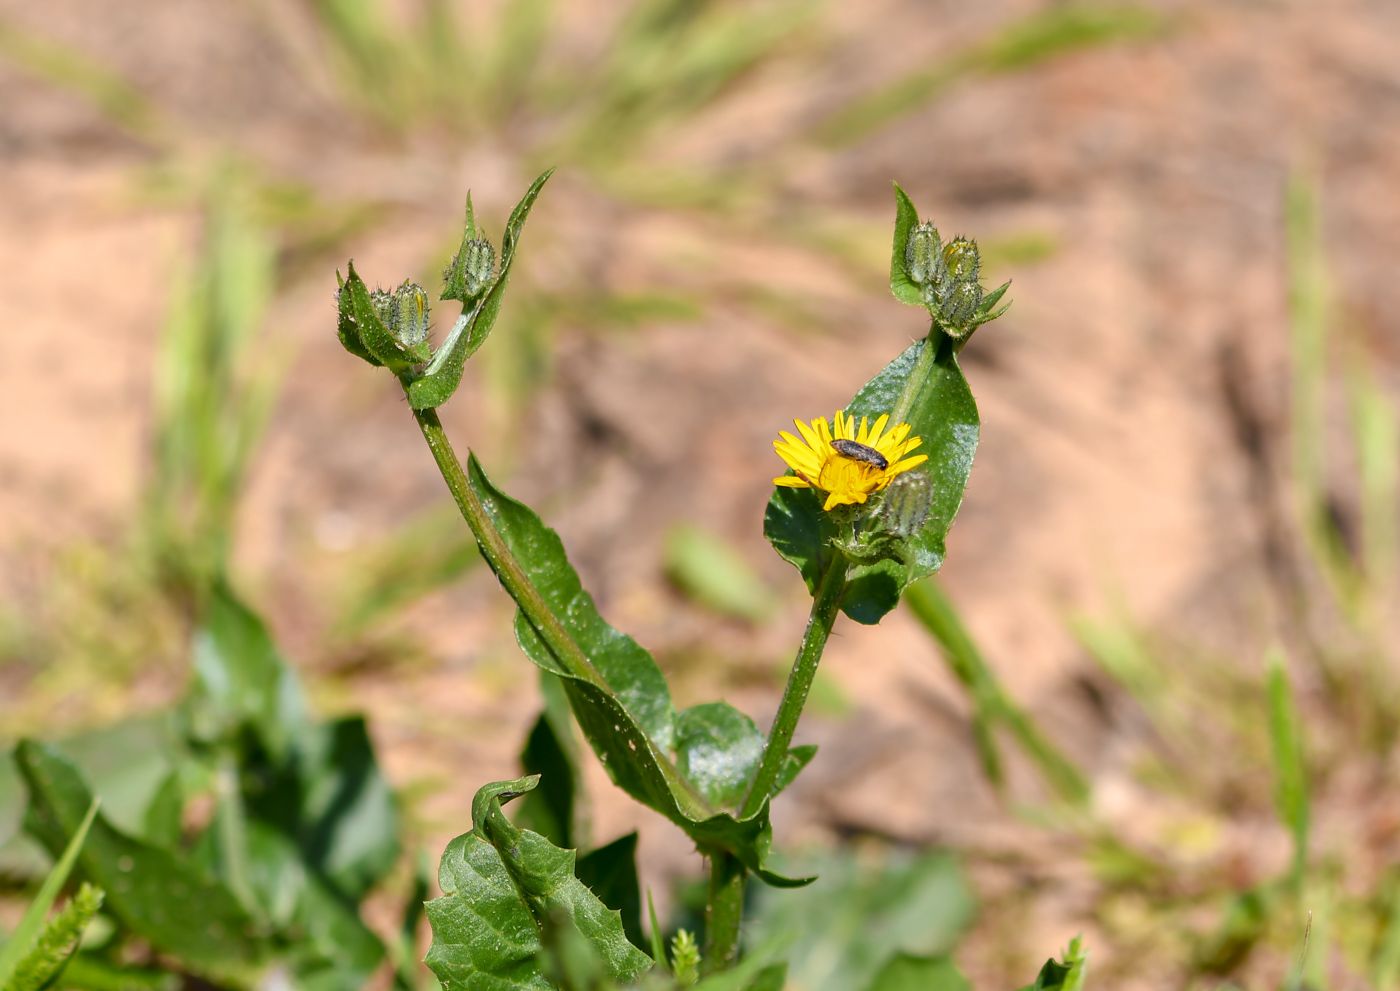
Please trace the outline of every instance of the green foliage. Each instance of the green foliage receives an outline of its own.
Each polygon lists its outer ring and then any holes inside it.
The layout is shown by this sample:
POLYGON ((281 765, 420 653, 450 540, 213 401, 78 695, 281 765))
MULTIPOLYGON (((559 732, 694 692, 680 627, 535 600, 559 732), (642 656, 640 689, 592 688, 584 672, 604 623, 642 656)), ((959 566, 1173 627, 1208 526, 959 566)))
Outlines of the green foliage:
MULTIPOLYGON (((878 860, 844 851, 800 859, 793 868, 821 874, 818 884, 798 891, 764 891, 759 894, 752 936, 757 945, 788 932, 796 937, 791 949, 791 979, 811 991, 843 991, 852 987, 883 991, 882 972, 901 957, 912 963, 896 966, 889 979, 922 968, 911 961, 937 960, 953 948, 972 920, 974 903, 955 860, 944 854, 887 854, 878 860)), ((931 968, 941 973, 941 964, 931 968)))
POLYGON ((671 949, 672 971, 677 984, 684 986, 695 984, 698 980, 701 961, 701 953, 693 935, 682 927, 672 939, 671 949))
MULTIPOLYGON (((108 910, 127 928, 159 949, 175 955, 203 973, 216 974, 256 964, 263 950, 252 919, 225 885, 208 879, 191 858, 157 847, 114 829, 100 813, 96 818, 77 862, 82 876, 106 890, 108 910)), ((25 740, 16 748, 15 759, 30 791, 31 804, 25 827, 56 855, 72 840, 94 798, 74 767, 53 748, 25 740)))
POLYGON ((904 600, 923 626, 938 643, 951 671, 966 690, 972 705, 972 726, 986 778, 999 788, 1005 781, 996 739, 996 730, 1005 728, 1034 762, 1048 785, 1060 800, 1079 806, 1085 805, 1089 798, 1089 786, 1081 771, 1046 738, 1031 719, 1007 694, 963 625, 952 603, 935 580, 930 578, 912 585, 904 592, 904 600))
POLYGON ((720 538, 694 525, 681 525, 671 531, 666 541, 664 565, 667 577, 682 591, 701 605, 719 614, 759 624, 771 616, 777 605, 772 592, 737 553, 720 538))
POLYGON ((60 977, 65 966, 75 951, 86 929, 102 905, 103 892, 85 883, 65 907, 46 925, 29 951, 18 963, 8 979, 0 978, 0 987, 7 991, 43 991, 60 977))
POLYGON ((1048 959, 1032 985, 1028 985, 1023 991, 1082 991, 1087 972, 1088 952, 1082 946, 1082 937, 1076 936, 1070 943, 1059 961, 1048 959))
POLYGON ((73 965, 89 987, 161 984, 161 976, 133 970, 120 959, 120 948, 133 937, 144 941, 190 972, 215 980, 243 982, 275 960, 284 963, 304 987, 326 991, 360 986, 385 956, 385 947, 359 918, 357 906, 389 872, 399 854, 397 809, 376 763, 363 720, 354 716, 320 724, 308 718, 295 677, 280 657, 263 624, 220 583, 204 593, 204 621, 193 638, 195 678, 178 711, 163 721, 55 747, 24 740, 15 756, 31 796, 26 828, 54 853, 70 840, 92 799, 90 785, 63 749, 70 746, 101 774, 96 786, 122 814, 126 829, 98 814, 76 866, 83 876, 107 891, 107 911, 118 923, 118 937, 107 948, 79 953, 73 965), (91 756, 119 745, 124 733, 134 741, 160 739, 159 756, 133 778, 102 772, 103 762, 91 756), (192 801, 212 802, 213 819, 191 834, 183 814, 192 801))
POLYGON ((426 961, 447 990, 480 986, 531 988, 547 987, 538 957, 541 948, 540 928, 548 922, 566 920, 588 940, 613 979, 631 980, 651 967, 651 959, 628 942, 620 913, 609 909, 575 876, 575 851, 558 848, 538 834, 514 827, 501 811, 501 803, 535 788, 537 777, 483 786, 473 802, 473 830, 451 841, 444 854, 438 880, 443 896, 428 903, 427 911, 435 937, 426 961))
POLYGON ((669 687, 649 652, 603 621, 567 559, 561 540, 532 510, 496 489, 473 456, 467 466, 469 482, 509 556, 525 573, 540 601, 522 603, 516 618, 516 637, 527 656, 544 670, 562 678, 577 722, 613 781, 629 795, 675 822, 703 847, 729 851, 771 884, 794 883, 762 868, 771 840, 766 801, 758 814, 740 819, 712 808, 716 798, 733 798, 734 764, 745 764, 762 739, 749 720, 720 703, 678 714, 671 701, 669 687), (706 769, 718 766, 718 774, 703 778, 705 790, 678 771, 677 762, 688 763, 692 752, 702 756, 706 769), (579 669, 570 648, 586 659, 591 668, 579 669))
MULTIPOLYGON (((0 988, 8 989, 20 966, 45 930, 45 917, 68 878, 96 817, 99 803, 94 800, 52 868, 9 939, 0 948, 0 988)), ((76 930, 80 933, 96 910, 95 906, 76 930)), ((96 896, 100 904, 100 892, 96 896)))
POLYGON ((920 957, 902 953, 894 956, 876 976, 868 991, 971 991, 971 986, 948 957, 920 957))

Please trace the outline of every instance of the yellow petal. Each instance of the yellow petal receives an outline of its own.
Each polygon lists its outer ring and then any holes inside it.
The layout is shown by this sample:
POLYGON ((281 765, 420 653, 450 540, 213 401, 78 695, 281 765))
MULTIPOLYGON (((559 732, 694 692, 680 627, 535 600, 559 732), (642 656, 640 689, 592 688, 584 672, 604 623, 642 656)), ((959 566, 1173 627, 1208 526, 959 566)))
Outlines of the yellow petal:
POLYGON ((891 475, 908 470, 921 464, 929 460, 928 455, 918 455, 911 458, 907 458, 900 461, 891 466, 888 472, 891 475))
POLYGON ((795 476, 784 476, 773 479, 773 483, 778 486, 797 488, 811 488, 810 484, 802 478, 795 476))
POLYGON ((875 422, 872 427, 870 432, 869 439, 864 442, 873 447, 878 447, 881 434, 889 419, 889 414, 882 414, 875 422))

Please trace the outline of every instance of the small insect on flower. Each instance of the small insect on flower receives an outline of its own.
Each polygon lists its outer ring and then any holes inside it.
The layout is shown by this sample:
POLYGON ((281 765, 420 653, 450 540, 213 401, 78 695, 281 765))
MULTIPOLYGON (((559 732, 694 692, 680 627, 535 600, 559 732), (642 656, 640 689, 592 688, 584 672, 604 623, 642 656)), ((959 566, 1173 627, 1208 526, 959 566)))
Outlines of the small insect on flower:
POLYGON ((845 457, 868 463, 882 470, 888 469, 888 461, 877 449, 855 441, 843 439, 836 439, 831 441, 830 446, 845 457))
POLYGON ((857 427, 856 418, 838 410, 833 421, 820 418, 812 420, 810 426, 795 420, 801 439, 783 430, 773 447, 795 473, 773 480, 778 486, 819 489, 827 494, 823 509, 830 510, 839 505, 864 504, 871 494, 884 490, 896 476, 929 460, 924 454, 906 456, 922 443, 919 437, 910 437, 910 424, 900 423, 887 430, 889 414, 881 415, 872 425, 862 416, 857 427))

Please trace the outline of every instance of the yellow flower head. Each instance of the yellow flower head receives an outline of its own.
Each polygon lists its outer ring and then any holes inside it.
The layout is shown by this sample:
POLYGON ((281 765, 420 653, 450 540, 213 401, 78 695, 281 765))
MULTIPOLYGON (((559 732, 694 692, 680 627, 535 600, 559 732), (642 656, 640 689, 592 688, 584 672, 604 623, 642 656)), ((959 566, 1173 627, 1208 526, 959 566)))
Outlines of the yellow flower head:
POLYGON ((834 420, 834 431, 825 418, 813 419, 810 426, 794 421, 802 439, 780 430, 780 440, 774 442, 775 450, 796 474, 773 479, 776 485, 797 488, 816 488, 828 493, 823 509, 829 510, 838 505, 863 504, 872 493, 885 489, 895 476, 929 460, 924 454, 906 457, 907 453, 921 445, 920 437, 909 437, 910 425, 902 422, 886 432, 889 415, 881 415, 872 426, 861 416, 858 430, 854 419, 837 410, 834 420))

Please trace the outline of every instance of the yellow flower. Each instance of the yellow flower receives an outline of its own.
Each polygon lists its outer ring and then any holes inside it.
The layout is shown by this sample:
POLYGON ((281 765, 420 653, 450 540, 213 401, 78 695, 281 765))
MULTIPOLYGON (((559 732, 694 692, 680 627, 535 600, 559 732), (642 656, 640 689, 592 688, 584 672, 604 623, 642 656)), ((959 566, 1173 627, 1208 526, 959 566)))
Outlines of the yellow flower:
POLYGON ((863 416, 857 429, 855 419, 838 410, 834 419, 834 431, 824 418, 812 419, 810 427, 794 420, 802 440, 785 431, 780 431, 781 440, 774 441, 775 450, 796 474, 773 479, 776 485, 797 488, 816 488, 828 493, 823 509, 830 510, 836 505, 863 504, 872 493, 885 489, 896 475, 929 460, 924 454, 906 457, 907 453, 921 445, 921 437, 909 437, 910 425, 902 423, 884 432, 890 416, 882 414, 871 426, 863 416))

